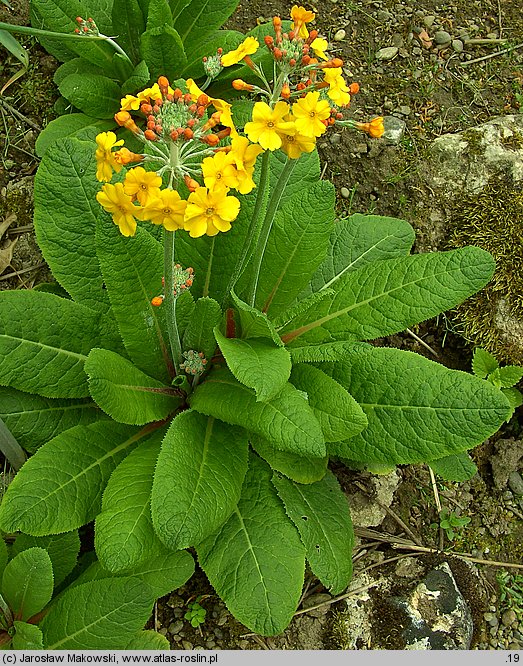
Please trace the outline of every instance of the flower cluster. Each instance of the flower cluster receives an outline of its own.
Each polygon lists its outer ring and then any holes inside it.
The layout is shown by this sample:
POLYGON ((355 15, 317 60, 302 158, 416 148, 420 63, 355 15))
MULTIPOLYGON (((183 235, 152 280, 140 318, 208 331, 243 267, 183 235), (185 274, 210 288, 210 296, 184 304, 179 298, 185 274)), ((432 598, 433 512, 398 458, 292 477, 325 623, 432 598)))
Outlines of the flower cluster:
POLYGON ((239 213, 240 203, 236 197, 228 195, 231 188, 245 195, 255 187, 253 176, 256 158, 263 149, 238 134, 233 125, 230 103, 209 97, 190 79, 186 82, 187 93, 178 88, 172 90, 166 77, 160 77, 157 83, 136 95, 126 95, 121 102, 121 108, 115 117, 116 122, 131 132, 145 144, 144 154, 137 154, 125 148, 114 132, 102 132, 96 138, 97 180, 105 182, 96 199, 111 215, 123 235, 131 236, 136 233, 137 221, 148 221, 171 231, 182 229, 188 231, 191 237, 211 236, 228 231, 239 213), (134 163, 144 164, 128 169, 122 182, 111 184, 113 173, 119 173, 123 167, 134 163), (175 188, 183 181, 189 191, 187 199, 183 199, 175 188), (146 125, 141 129, 130 112, 140 112, 146 125), (232 139, 230 145, 220 147, 220 142, 228 136, 232 139), (144 167, 152 163, 154 170, 149 170, 144 167), (209 116, 209 106, 216 110, 209 116))

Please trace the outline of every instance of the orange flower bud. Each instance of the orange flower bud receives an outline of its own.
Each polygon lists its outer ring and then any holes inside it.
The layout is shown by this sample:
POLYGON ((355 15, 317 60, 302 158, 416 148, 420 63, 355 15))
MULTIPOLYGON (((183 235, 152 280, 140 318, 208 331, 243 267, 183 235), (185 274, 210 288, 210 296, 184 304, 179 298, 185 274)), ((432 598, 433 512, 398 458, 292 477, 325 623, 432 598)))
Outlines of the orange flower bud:
POLYGON ((282 87, 281 93, 281 97, 286 100, 288 100, 290 97, 290 88, 288 83, 285 83, 282 87))
POLYGON ((135 162, 143 160, 145 156, 142 154, 137 154, 130 151, 124 147, 113 153, 113 157, 118 164, 126 165, 132 162, 135 162))
POLYGON ((158 138, 154 131, 150 129, 147 129, 144 133, 144 135, 147 140, 154 141, 158 138))
POLYGON ((307 39, 307 43, 310 45, 318 36, 318 34, 319 34, 317 30, 314 29, 309 32, 309 35, 307 39))
POLYGON ((360 88, 359 83, 355 82, 354 82, 349 85, 349 92, 353 95, 357 94, 359 92, 360 88))
POLYGON ((230 127, 227 127, 217 132, 215 136, 217 136, 219 140, 225 138, 230 135, 232 130, 231 129, 230 127))
POLYGON ((192 139, 194 137, 194 133, 192 129, 188 127, 186 129, 185 127, 183 134, 185 139, 188 140, 192 139))
POLYGON ((193 128, 196 123, 196 119, 192 118, 190 118, 187 122, 187 126, 191 128, 193 128))
POLYGON ((114 117, 117 124, 125 128, 134 133, 139 133, 140 131, 137 125, 128 112, 124 111, 119 111, 121 112, 116 113, 114 117))
POLYGON ((200 185, 197 181, 193 179, 187 174, 185 174, 184 179, 184 181, 188 189, 192 192, 196 190, 200 185))
POLYGON ((178 133, 177 131, 173 129, 170 133, 170 138, 174 141, 176 141, 179 137, 178 133))
POLYGON ((142 103, 140 107, 140 111, 145 115, 147 115, 151 114, 153 110, 152 106, 148 103, 142 103))
POLYGON ((240 79, 237 79, 233 80, 232 85, 235 90, 242 91, 252 91, 255 87, 251 84, 249 84, 240 79))
POLYGON ((192 102, 192 98, 191 94, 187 93, 183 96, 183 100, 186 105, 190 105, 192 102))
POLYGON ((247 56, 244 56, 243 61, 250 69, 255 70, 255 67, 253 62, 250 56, 249 55, 245 55, 247 56))
POLYGON ((219 139, 217 135, 215 134, 209 134, 201 138, 201 141, 210 146, 210 147, 214 147, 219 143, 219 139))
POLYGON ((274 40, 272 36, 268 35, 264 37, 264 41, 267 47, 271 49, 274 45, 274 40))
POLYGON ((147 129, 149 129, 154 130, 156 126, 156 122, 153 120, 149 120, 147 123, 147 129))
POLYGON ((200 106, 204 106, 205 107, 209 105, 210 101, 209 97, 205 94, 201 94, 198 98, 196 103, 200 106))
POLYGON ((282 50, 276 47, 273 52, 276 60, 281 60, 283 56, 283 54, 282 50))
POLYGON ((178 88, 177 87, 174 91, 174 96, 175 100, 180 100, 183 96, 183 92, 178 88))
POLYGON ((166 95, 168 93, 169 83, 168 79, 164 76, 160 76, 158 79, 158 84, 160 88, 162 95, 166 95))
POLYGON ((163 302, 163 297, 161 296, 157 296, 151 299, 151 304, 156 307, 161 306, 163 302))

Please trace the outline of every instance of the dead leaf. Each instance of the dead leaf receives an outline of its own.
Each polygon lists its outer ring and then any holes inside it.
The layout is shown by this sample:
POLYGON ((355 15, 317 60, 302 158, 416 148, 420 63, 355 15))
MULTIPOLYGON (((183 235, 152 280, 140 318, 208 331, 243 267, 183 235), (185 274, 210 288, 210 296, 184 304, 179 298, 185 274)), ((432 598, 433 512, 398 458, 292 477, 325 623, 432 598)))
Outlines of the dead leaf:
POLYGON ((4 272, 6 268, 10 266, 12 260, 14 248, 18 240, 18 237, 12 241, 4 248, 0 250, 0 276, 4 272))
POLYGON ((422 29, 419 33, 415 34, 425 49, 430 49, 432 46, 433 41, 432 40, 426 30, 422 29))
POLYGON ((17 221, 17 217, 15 213, 8 213, 2 222, 0 222, 0 240, 1 240, 5 232, 9 227, 12 224, 17 221))

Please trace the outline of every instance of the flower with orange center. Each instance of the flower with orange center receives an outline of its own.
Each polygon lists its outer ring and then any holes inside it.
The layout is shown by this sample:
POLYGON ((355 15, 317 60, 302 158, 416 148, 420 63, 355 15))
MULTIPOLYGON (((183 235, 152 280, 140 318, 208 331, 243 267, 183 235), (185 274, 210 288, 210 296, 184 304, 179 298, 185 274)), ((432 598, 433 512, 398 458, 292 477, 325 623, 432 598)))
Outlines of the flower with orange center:
POLYGON ((326 130, 326 126, 322 121, 330 117, 330 107, 327 100, 320 100, 320 93, 316 91, 314 92, 309 92, 304 98, 300 98, 292 107, 292 113, 294 118, 297 131, 301 134, 308 137, 320 137, 326 130))
POLYGON ((137 215, 140 220, 147 220, 156 225, 163 225, 166 230, 173 231, 184 227, 184 217, 187 205, 187 202, 181 198, 177 191, 169 189, 162 189, 157 196, 150 198, 149 202, 142 208, 138 210, 137 215))
POLYGON ((282 143, 281 134, 294 134, 296 130, 294 123, 290 121, 284 121, 283 119, 289 112, 290 107, 286 102, 278 101, 273 109, 264 102, 256 102, 253 109, 252 121, 247 122, 244 129, 248 137, 252 142, 259 143, 263 149, 273 151, 281 147, 282 143))
POLYGON ((96 137, 97 148, 95 154, 97 165, 96 177, 99 182, 107 182, 111 180, 113 171, 119 172, 122 167, 115 158, 115 153, 112 152, 112 148, 123 145, 123 140, 116 141, 116 136, 113 131, 99 133, 96 137))
POLYGON ((237 48, 221 56, 221 63, 223 67, 228 67, 239 63, 247 56, 254 54, 257 50, 259 46, 259 43, 257 39, 253 37, 247 37, 237 48))
POLYGON ((107 183, 103 186, 101 191, 97 193, 96 198, 103 208, 112 215, 113 221, 119 227, 121 234, 127 237, 135 235, 137 225, 135 217, 138 210, 136 206, 133 205, 131 197, 124 192, 124 187, 122 183, 117 183, 114 185, 107 183))
POLYGON ((282 151, 291 159, 298 159, 304 152, 309 153, 313 151, 316 145, 316 139, 296 132, 296 134, 292 135, 282 136, 282 151))
POLYGON ((153 171, 147 171, 142 167, 135 167, 127 172, 124 183, 124 192, 134 199, 137 199, 140 205, 144 206, 148 204, 151 198, 159 195, 162 179, 153 171))
POLYGON ((238 185, 237 170, 233 159, 228 153, 222 152, 218 152, 212 157, 208 157, 203 160, 201 166, 204 182, 206 187, 212 190, 216 187, 223 186, 229 188, 234 188, 238 185))
POLYGON ((205 187, 200 187, 189 195, 185 214, 184 227, 191 237, 196 238, 205 235, 214 236, 220 232, 225 232, 231 229, 231 223, 238 215, 240 208, 240 202, 236 197, 228 196, 226 188, 220 188, 213 190, 209 190, 205 187))
POLYGON ((329 58, 325 52, 328 47, 328 40, 321 38, 315 38, 310 45, 310 47, 316 56, 317 57, 324 60, 329 60, 329 58))
POLYGON ((309 33, 305 24, 314 20, 315 14, 311 11, 307 10, 302 6, 294 5, 291 10, 291 19, 293 22, 291 25, 291 29, 298 32, 298 36, 302 39, 307 39, 309 33))
POLYGON ((337 106, 347 106, 350 102, 349 88, 343 78, 341 68, 324 69, 324 81, 330 85, 327 94, 337 106))

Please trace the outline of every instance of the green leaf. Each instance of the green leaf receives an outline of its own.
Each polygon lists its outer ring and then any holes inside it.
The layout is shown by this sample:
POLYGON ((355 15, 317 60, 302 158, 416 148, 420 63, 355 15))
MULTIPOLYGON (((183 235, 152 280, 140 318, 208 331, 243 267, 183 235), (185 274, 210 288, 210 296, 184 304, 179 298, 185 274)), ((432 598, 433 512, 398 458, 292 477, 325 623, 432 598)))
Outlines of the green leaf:
POLYGON ((275 397, 283 388, 289 378, 292 366, 289 352, 284 347, 276 345, 272 340, 265 338, 255 338, 247 340, 225 338, 216 326, 214 334, 229 368, 238 381, 255 391, 257 401, 267 401, 275 397))
POLYGON ((494 262, 489 253, 479 248, 471 246, 447 252, 422 254, 380 261, 347 273, 332 286, 336 292, 335 297, 317 304, 313 312, 308 312, 287 325, 279 332, 285 342, 289 342, 301 336, 302 342, 319 343, 342 339, 369 340, 399 332, 412 325, 421 322, 455 306, 486 284, 493 274, 494 262))
POLYGON ((122 577, 89 582, 67 589, 50 610, 40 625, 44 636, 44 645, 47 650, 99 650, 104 649, 117 650, 124 649, 133 637, 145 624, 149 618, 154 599, 152 591, 148 585, 135 577, 122 577))
POLYGON ((77 131, 90 126, 96 127, 99 132, 110 130, 114 128, 115 124, 113 120, 99 120, 83 113, 75 113, 62 116, 51 121, 38 136, 35 146, 35 152, 41 159, 49 147, 56 141, 61 138, 74 135, 77 131))
POLYGON ((298 347, 289 347, 289 350, 293 364, 308 362, 314 362, 312 363, 343 360, 349 353, 357 349, 363 348, 368 345, 365 343, 351 343, 343 341, 334 341, 334 342, 298 347))
POLYGON ((42 445, 57 435, 76 425, 85 425, 103 419, 103 415, 90 398, 76 399, 52 399, 19 391, 10 387, 0 387, 0 417, 23 448, 30 452, 34 452, 42 445))
POLYGON ((309 187, 304 187, 280 208, 276 215, 266 248, 262 263, 256 298, 257 307, 270 315, 278 314, 291 304, 305 287, 325 255, 334 221, 334 186, 326 181, 320 181, 309 187))
POLYGON ((237 619, 252 630, 263 635, 273 635, 282 632, 290 622, 300 599, 304 573, 304 550, 295 528, 288 518, 272 486, 270 467, 252 454, 239 505, 225 525, 197 547, 199 562, 214 588, 237 619))
POLYGON ((151 77, 147 65, 143 59, 136 66, 131 75, 122 85, 121 90, 123 95, 129 94, 146 87, 151 77))
POLYGON ((485 378, 494 371, 499 368, 499 364, 494 356, 484 349, 478 347, 474 351, 472 363, 472 370, 479 378, 485 378))
POLYGON ((150 506, 152 483, 161 443, 162 430, 144 442, 139 444, 118 466, 111 475, 102 497, 102 510, 96 518, 95 529, 95 544, 97 555, 104 568, 111 572, 125 571, 135 567, 158 554, 163 548, 154 531, 151 517, 150 506))
POLYGON ((59 435, 43 446, 24 465, 8 488, 0 508, 0 528, 6 532, 21 531, 36 536, 66 532, 77 528, 93 520, 100 510, 102 492, 111 474, 118 464, 145 434, 131 427, 107 421, 85 426, 77 426, 59 435))
POLYGON ((53 570, 51 560, 47 552, 41 548, 31 548, 18 554, 9 561, 3 572, 1 593, 13 613, 15 618, 25 621, 32 617, 46 606, 51 599, 53 591, 53 570))
POLYGON ((3 538, 4 537, 0 537, 0 577, 2 575, 8 560, 8 553, 7 546, 3 538))
POLYGON ((252 446, 256 452, 261 457, 269 464, 271 468, 283 474, 294 481, 305 484, 312 483, 321 479, 324 475, 326 471, 328 462, 328 457, 321 458, 301 455, 278 450, 268 442, 262 438, 255 435, 250 435, 250 441, 252 446))
POLYGON ((102 213, 96 231, 97 251, 111 305, 126 349, 132 362, 144 372, 162 382, 169 382, 172 370, 172 363, 169 357, 167 334, 165 328, 165 317, 163 308, 151 306, 151 299, 162 292, 163 249, 160 243, 152 238, 144 229, 138 228, 136 236, 128 238, 122 236, 107 214, 102 213))
POLYGON ((66 77, 72 74, 82 74, 87 73, 92 74, 103 75, 105 70, 79 57, 76 57, 65 62, 56 69, 53 76, 53 80, 57 88, 66 77))
POLYGON ((0 383, 21 390, 39 394, 49 398, 80 398, 88 395, 87 377, 84 372, 84 364, 91 347, 104 345, 105 339, 100 330, 101 316, 88 308, 71 301, 43 292, 33 292, 29 290, 1 292, 0 298, 0 383))
POLYGON ((77 530, 61 534, 38 537, 34 537, 26 534, 18 534, 12 548, 12 554, 14 555, 35 547, 44 549, 48 554, 51 560, 55 587, 59 586, 71 572, 77 564, 77 560, 80 549, 80 540, 77 530))
POLYGON ((85 370, 89 379, 89 388, 91 395, 98 405, 117 422, 133 425, 144 425, 151 422, 162 420, 177 409, 181 403, 181 399, 175 395, 174 389, 150 377, 137 368, 129 361, 113 352, 101 349, 92 349, 85 364, 85 370))
POLYGON ((46 152, 38 169, 35 179, 35 207, 34 224, 38 244, 54 276, 74 299, 96 310, 106 311, 110 308, 107 294, 103 287, 103 281, 95 247, 95 226, 100 207, 95 197, 101 186, 95 179, 96 163, 94 156, 96 144, 68 137, 53 143, 46 152))
POLYGON ((514 410, 523 404, 523 396, 521 392, 517 389, 513 388, 504 388, 500 390, 509 402, 512 411, 509 418, 511 417, 514 410))
POLYGON ((117 42, 124 50, 133 62, 136 63, 140 60, 139 49, 140 36, 145 30, 145 20, 138 0, 114 0, 112 7, 112 23, 117 34, 117 42))
POLYGON ((429 464, 434 473, 440 476, 445 480, 451 481, 462 482, 471 479, 477 472, 477 467, 466 452, 452 455, 441 458, 438 460, 432 460, 429 464))
POLYGON ((140 44, 140 53, 142 58, 146 63, 150 73, 151 79, 156 79, 162 75, 167 76, 171 80, 175 80, 184 67, 186 62, 186 57, 181 38, 177 31, 169 25, 148 29, 141 35, 140 44))
MULTIPOLYGON (((176 17, 175 24, 183 42, 186 43, 193 43, 197 41, 202 41, 209 35, 222 26, 233 13, 237 5, 237 0, 224 0, 218 3, 211 0, 199 0, 198 2, 182 3, 186 5, 176 17)), ((173 17, 177 12, 173 9, 173 17)))
POLYGON ((238 313, 240 326, 239 336, 243 339, 256 338, 270 338, 278 347, 283 345, 272 323, 268 318, 266 314, 247 304, 237 297, 235 293, 231 291, 231 297, 238 313))
MULTIPOLYGON (((289 179, 282 197, 280 208, 284 206, 296 196, 300 194, 307 186, 317 184, 320 179, 321 171, 319 157, 316 149, 310 153, 305 153, 301 155, 295 166, 289 179)), ((270 172, 270 186, 272 191, 280 178, 281 172, 288 158, 283 151, 279 150, 271 153, 270 172)), ((256 36, 262 45, 263 41, 262 34, 266 34, 267 30, 263 30, 264 26, 259 26, 247 34, 249 35, 256 36)), ((243 77, 238 71, 234 71, 234 78, 243 77)), ((269 34, 274 34, 272 24, 270 22, 269 34)))
POLYGON ((223 48, 224 53, 237 48, 242 41, 246 38, 242 33, 234 30, 219 30, 203 40, 186 41, 184 45, 187 57, 187 62, 184 69, 180 74, 181 78, 186 78, 190 77, 196 79, 205 76, 202 58, 216 54, 218 48, 223 48))
POLYGON ((196 545, 221 526, 230 516, 238 502, 247 467, 248 440, 245 434, 240 430, 226 425, 216 420, 193 411, 185 411, 174 419, 163 443, 154 478, 151 504, 154 528, 162 542, 171 549, 178 549, 196 545))
POLYGON ((120 86, 106 76, 84 73, 86 74, 71 74, 62 81, 59 87, 60 93, 75 107, 85 114, 101 119, 107 119, 112 118, 120 106, 120 86))
POLYGON ((15 634, 12 640, 12 646, 13 650, 43 650, 43 634, 39 627, 35 625, 15 620, 14 622, 15 634))
POLYGON ((502 388, 511 388, 521 380, 523 376, 523 367, 511 365, 509 365, 499 368, 499 372, 501 384, 502 388))
POLYGON ((337 382, 316 367, 304 364, 300 364, 293 367, 290 381, 298 389, 307 394, 309 404, 321 427, 326 442, 333 442, 350 438, 361 432, 367 426, 367 419, 362 409, 350 394, 337 382))
POLYGON ((200 413, 215 417, 227 423, 241 426, 266 439, 274 445, 277 449, 315 457, 324 457, 326 452, 322 431, 318 422, 304 397, 288 382, 279 394, 271 400, 264 402, 257 402, 254 392, 241 384, 225 368, 210 373, 206 379, 189 398, 190 406, 200 413))
POLYGON ((336 223, 330 238, 329 248, 325 259, 312 278, 309 286, 302 292, 301 296, 330 287, 346 273, 378 260, 391 259, 409 254, 415 239, 415 233, 412 227, 408 222, 394 218, 372 215, 355 214, 336 223))
POLYGON ((213 330, 216 325, 221 321, 222 313, 220 306, 214 299, 206 297, 197 300, 190 321, 187 326, 183 338, 183 342, 182 346, 184 350, 194 350, 203 353, 206 359, 211 359, 214 355, 216 348, 216 342, 213 330))
POLYGON ((508 414, 508 404, 504 396, 489 383, 463 372, 449 369, 414 353, 391 348, 370 348, 349 354, 346 361, 322 365, 323 369, 346 388, 361 406, 368 419, 368 427, 358 435, 342 443, 344 452, 341 457, 366 463, 403 464, 435 460, 473 448, 499 429, 508 414))
POLYGON ((332 594, 339 594, 345 590, 350 582, 352 574, 352 551, 354 544, 354 536, 348 502, 332 472, 328 471, 321 481, 307 485, 301 485, 279 475, 273 475, 272 480, 289 516, 297 528, 306 549, 306 557, 313 572, 325 587, 329 588, 332 594))
POLYGON ((124 649, 127 650, 170 650, 170 644, 166 637, 159 633, 153 630, 145 630, 137 633, 129 642, 124 649))
MULTIPOLYGON (((149 0, 147 16, 147 30, 148 30, 166 25, 173 27, 173 20, 172 13, 167 0, 149 0)), ((144 32, 143 28, 140 32, 144 32)))

